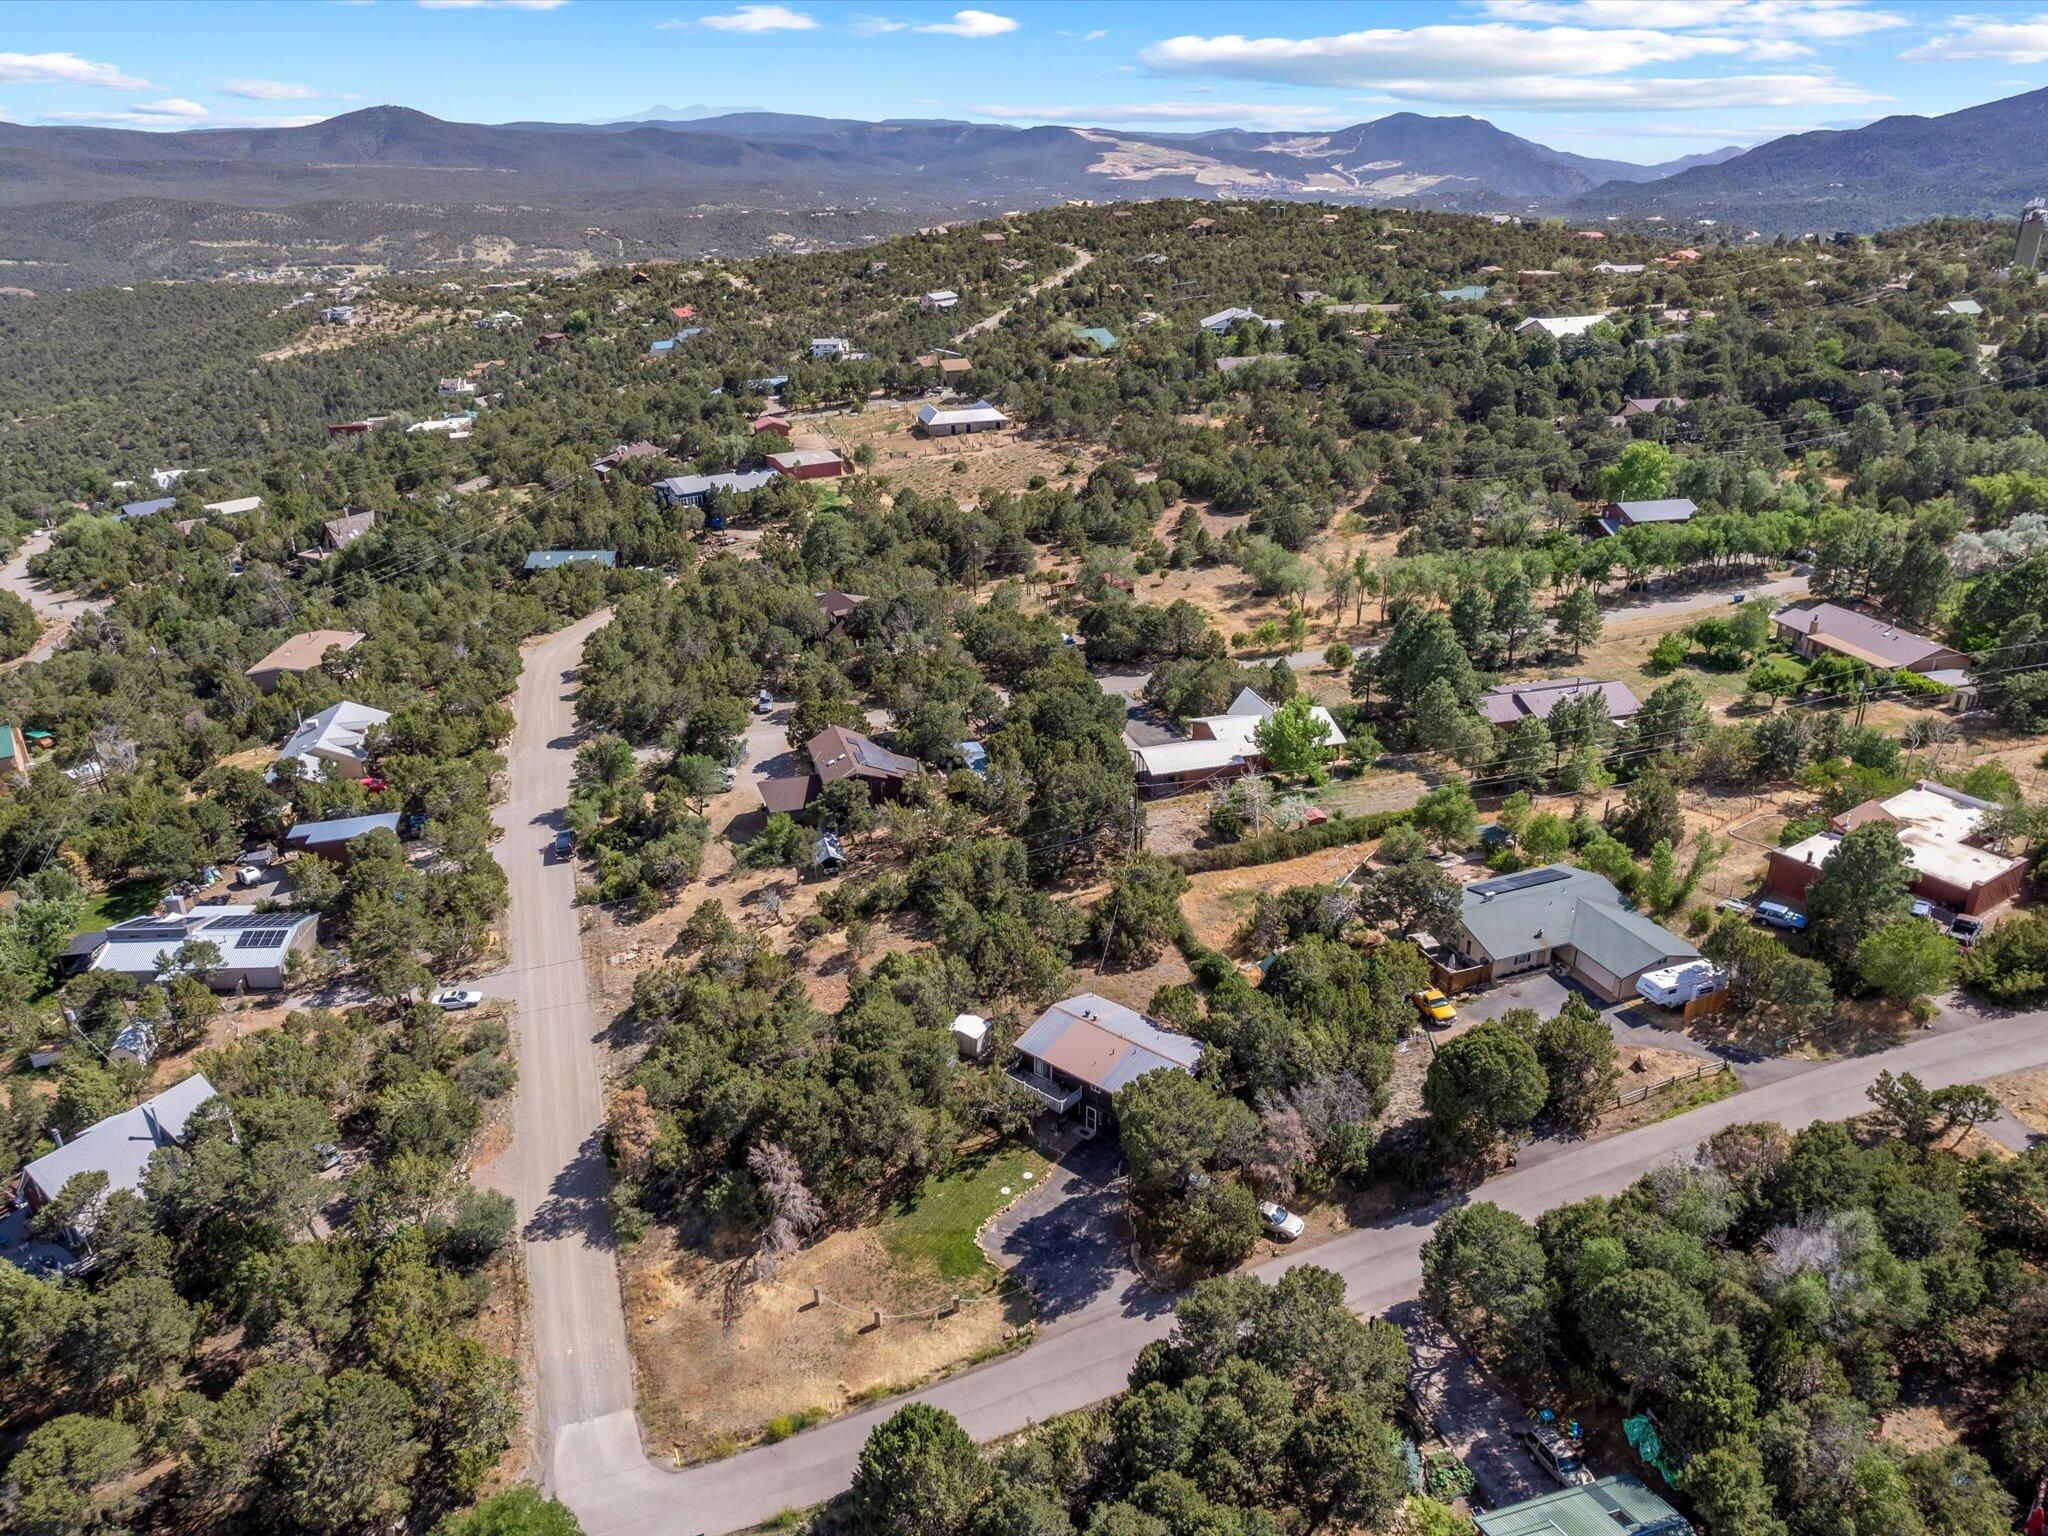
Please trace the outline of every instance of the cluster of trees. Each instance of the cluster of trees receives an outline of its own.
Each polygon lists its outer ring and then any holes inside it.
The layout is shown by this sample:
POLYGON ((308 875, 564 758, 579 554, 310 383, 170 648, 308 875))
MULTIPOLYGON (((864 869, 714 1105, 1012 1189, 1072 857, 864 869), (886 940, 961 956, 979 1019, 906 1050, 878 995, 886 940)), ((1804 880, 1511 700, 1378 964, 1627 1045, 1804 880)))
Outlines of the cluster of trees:
MULTIPOLYGON (((512 1087, 504 1025, 482 1018, 459 1031, 439 1009, 416 1004, 385 1028, 365 1014, 292 1014, 280 1028, 200 1058, 220 1094, 196 1114, 183 1143, 154 1153, 140 1192, 108 1191, 104 1174, 79 1174, 35 1220, 40 1235, 87 1231, 98 1263, 89 1279, 43 1278, 0 1265, 0 1359, 8 1385, 0 1411, 21 1437, 7 1473, 17 1528, 44 1535, 176 1524, 350 1533, 404 1518, 425 1521, 472 1500, 518 1429, 518 1371, 477 1337, 473 1321, 489 1290, 481 1266, 511 1238, 511 1200, 471 1189, 454 1171, 490 1100, 512 1087), (321 1148, 347 1137, 368 1154, 338 1184, 321 1178, 321 1148), (325 1227, 339 1196, 350 1208, 347 1224, 325 1227)), ((80 1056, 66 1062, 54 1101, 16 1095, 8 1119, 8 1150, 26 1155, 55 1130, 70 1135, 132 1101, 140 1072, 80 1056)))
POLYGON ((1424 1302, 1458 1337, 1530 1398, 1593 1392, 1654 1416, 1688 1501, 1715 1536, 1795 1536, 2005 1532, 2048 1467, 2048 1383, 2037 1367, 2044 1347, 2040 1256, 2048 1250, 2048 1157, 2038 1148, 2015 1160, 1958 1158, 1946 1141, 1989 1111, 1980 1089, 1928 1091, 1909 1077, 1879 1083, 1871 1122, 1859 1130, 1826 1123, 1790 1136, 1774 1125, 1737 1126, 1715 1134, 1694 1164, 1660 1167, 1615 1199, 1594 1198, 1553 1209, 1533 1223, 1483 1202, 1446 1213, 1424 1252, 1424 1302), (1967 1444, 1910 1450, 1876 1432, 1885 1416, 1905 1401, 1977 1403, 1967 1444))
POLYGON ((1295 1527, 1380 1528, 1409 1502, 1412 1449, 1390 1420, 1404 1394, 1408 1358, 1398 1331, 1385 1322, 1362 1322, 1346 1308, 1341 1277, 1304 1265, 1269 1286, 1245 1276, 1210 1280, 1177 1304, 1173 1334, 1143 1350, 1124 1394, 1111 1406, 1057 1419, 995 1453, 984 1453, 945 1411, 913 1403, 874 1429, 863 1448, 851 1490, 826 1516, 844 1515, 864 1529, 934 1536, 1073 1536, 1079 1532, 1150 1536, 1176 1531, 1252 1536, 1295 1527))

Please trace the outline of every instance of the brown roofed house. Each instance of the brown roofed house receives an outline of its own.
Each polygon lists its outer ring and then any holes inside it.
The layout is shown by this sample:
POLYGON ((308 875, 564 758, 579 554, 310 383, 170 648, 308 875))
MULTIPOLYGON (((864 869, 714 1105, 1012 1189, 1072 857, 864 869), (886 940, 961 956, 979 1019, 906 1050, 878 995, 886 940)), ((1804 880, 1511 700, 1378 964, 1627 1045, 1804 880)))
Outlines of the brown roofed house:
POLYGON ((1477 702, 1480 713, 1494 726, 1512 726, 1527 718, 1549 719, 1554 710, 1567 701, 1587 695, 1602 696, 1610 719, 1619 723, 1638 713, 1641 703, 1625 684, 1581 678, 1568 678, 1499 685, 1482 695, 1477 702))
POLYGON ((863 733, 841 726, 830 726, 811 738, 804 746, 812 765, 809 775, 763 779, 760 787, 764 807, 770 812, 798 813, 810 805, 828 784, 851 778, 867 783, 872 800, 896 799, 904 784, 920 772, 917 760, 886 750, 863 733))
POLYGON ((1967 669, 1970 660, 1961 653, 1933 640, 1899 628, 1874 615, 1827 601, 1808 601, 1789 605, 1772 615, 1779 637, 1809 659, 1830 651, 1885 669, 1928 673, 1967 669))
POLYGON ((857 607, 868 600, 864 595, 852 594, 836 590, 831 590, 814 594, 815 600, 830 630, 837 630, 857 607))
POLYGON ((370 509, 347 507, 342 517, 327 521, 323 528, 323 541, 330 549, 339 551, 372 529, 377 517, 370 509))
POLYGON ((330 650, 347 653, 364 640, 364 633, 345 630, 322 629, 302 633, 288 638, 247 669, 246 674, 262 693, 270 693, 285 675, 301 675, 319 667, 330 650))

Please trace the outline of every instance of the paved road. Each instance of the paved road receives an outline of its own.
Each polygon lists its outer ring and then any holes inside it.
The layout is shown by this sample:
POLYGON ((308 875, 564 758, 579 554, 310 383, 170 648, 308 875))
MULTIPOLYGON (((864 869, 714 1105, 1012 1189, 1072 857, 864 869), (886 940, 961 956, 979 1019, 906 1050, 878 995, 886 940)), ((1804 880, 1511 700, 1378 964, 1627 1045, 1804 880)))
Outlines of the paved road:
POLYGON ((608 1180, 602 1152, 602 1058, 581 955, 573 863, 554 861, 549 849, 567 799, 576 744, 573 701, 584 640, 610 617, 603 611, 528 645, 514 707, 516 725, 508 753, 509 794, 493 815, 504 835, 495 849, 510 885, 509 967, 482 988, 516 1002, 519 1079, 512 1144, 485 1173, 490 1183, 516 1200, 524 1238, 533 1351, 538 1375, 533 1428, 542 1483, 559 1487, 560 1467, 549 1455, 568 1427, 619 1419, 638 1455, 633 1375, 608 1218, 608 1180))
POLYGON ((100 612, 109 605, 105 599, 91 599, 59 591, 28 575, 28 560, 51 547, 51 535, 40 530, 24 540, 13 557, 0 567, 0 587, 27 602, 46 627, 46 632, 33 649, 12 664, 18 666, 47 659, 68 639, 73 622, 83 614, 100 612))
MULTIPOLYGON (((1525 1150, 1520 1166, 1485 1186, 1484 1197, 1530 1218, 1560 1203, 1620 1191, 1645 1171, 1692 1150, 1712 1130, 1748 1120, 1773 1120, 1790 1127, 1853 1115, 1868 1106, 1863 1092, 1880 1070, 1913 1071, 1932 1087, 1971 1081, 2048 1062, 2048 1013, 1976 1017, 1877 1056, 1832 1062, 1657 1124, 1600 1142, 1538 1145, 1525 1150)), ((590 1536, 672 1536, 685 1532, 722 1533, 745 1529, 784 1509, 814 1504, 844 1489, 865 1436, 905 1400, 896 1398, 762 1449, 677 1472, 656 1467, 644 1459, 630 1409, 566 1428, 553 1458, 551 1488, 572 1507, 590 1536)), ((1121 1389, 1139 1349, 1171 1328, 1168 1300, 1134 1284, 1100 1295, 1045 1327, 1033 1346, 912 1394, 955 1414, 973 1436, 986 1440, 1111 1396, 1121 1389)), ((1253 1270, 1268 1281, 1293 1263, 1312 1262, 1335 1270, 1345 1280, 1352 1307, 1379 1316, 1416 1294, 1420 1277, 1420 1251, 1447 1202, 1342 1235, 1253 1270)), ((545 1309, 538 1272, 534 1282, 536 1313, 545 1309)))
MULTIPOLYGON (((1028 287, 1025 292, 1025 297, 1033 296, 1049 288, 1062 284, 1093 262, 1095 256, 1092 252, 1069 247, 1075 254, 1075 260, 1050 276, 1028 287)), ((1001 323, 1011 312, 1015 305, 1014 301, 973 324, 951 339, 955 345, 963 343, 972 337, 990 330, 1001 323)))

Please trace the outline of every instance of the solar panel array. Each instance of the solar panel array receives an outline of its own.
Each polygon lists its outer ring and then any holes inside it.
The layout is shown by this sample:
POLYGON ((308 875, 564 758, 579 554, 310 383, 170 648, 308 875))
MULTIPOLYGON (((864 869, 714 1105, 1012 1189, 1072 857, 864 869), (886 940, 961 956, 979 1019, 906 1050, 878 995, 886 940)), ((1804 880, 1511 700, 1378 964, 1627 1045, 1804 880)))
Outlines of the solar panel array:
POLYGON ((261 949, 277 947, 287 939, 291 931, 290 927, 273 927, 246 931, 240 934, 234 947, 238 950, 261 949))
POLYGON ((1571 878, 1573 871, 1551 867, 1523 871, 1472 885, 1467 890, 1480 895, 1500 895, 1532 888, 1571 878))

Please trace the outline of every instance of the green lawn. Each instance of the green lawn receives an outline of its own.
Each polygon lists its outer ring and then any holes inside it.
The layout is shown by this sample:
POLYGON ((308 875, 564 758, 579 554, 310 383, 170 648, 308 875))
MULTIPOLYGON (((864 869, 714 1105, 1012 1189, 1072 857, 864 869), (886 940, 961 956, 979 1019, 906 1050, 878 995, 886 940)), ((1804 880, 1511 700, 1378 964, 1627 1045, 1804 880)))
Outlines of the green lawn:
POLYGON ((165 893, 168 884, 160 878, 139 877, 114 884, 89 900, 81 916, 76 932, 93 932, 114 923, 151 913, 165 893))
POLYGON ((929 1178, 884 1218, 879 1234, 885 1247, 899 1258, 929 1261, 945 1279, 964 1279, 983 1274, 990 1266, 974 1240, 979 1227, 993 1214, 1046 1176, 1049 1165, 1044 1157, 1025 1143, 1007 1140, 963 1156, 948 1173, 929 1178))

